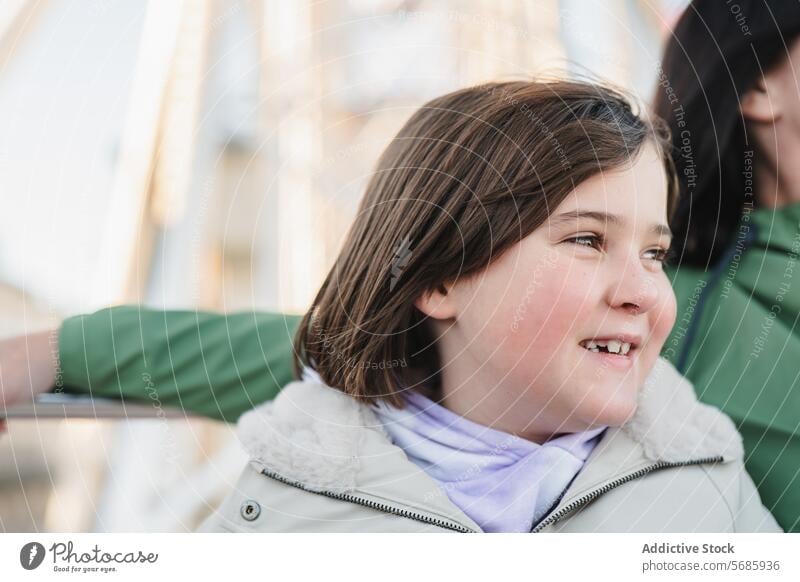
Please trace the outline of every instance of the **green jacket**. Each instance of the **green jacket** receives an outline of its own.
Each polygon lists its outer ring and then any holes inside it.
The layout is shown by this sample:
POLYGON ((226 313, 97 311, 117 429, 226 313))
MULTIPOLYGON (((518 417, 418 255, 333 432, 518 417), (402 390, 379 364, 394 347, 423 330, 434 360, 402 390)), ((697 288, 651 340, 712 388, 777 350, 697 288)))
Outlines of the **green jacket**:
POLYGON ((800 324, 800 260, 800 203, 777 210, 761 209, 742 215, 735 241, 721 261, 710 272, 684 268, 669 270, 678 302, 676 324, 661 353, 694 384, 699 400, 719 407, 733 419, 744 439, 746 467, 756 484, 763 501, 786 531, 800 531, 800 324))
MULTIPOLYGON (((734 421, 743 435, 747 468, 757 486, 763 502, 786 531, 800 531, 800 327, 800 279, 797 255, 800 248, 800 203, 776 212, 761 209, 744 216, 739 237, 724 260, 708 273, 686 268, 668 270, 679 301, 676 325, 661 353, 694 383, 699 399, 723 409, 734 421)), ((59 344, 64 392, 137 400, 152 400, 154 389, 161 403, 232 423, 259 403, 274 398, 280 388, 292 380, 292 340, 300 317, 271 313, 239 313, 222 315, 191 311, 156 311, 136 306, 122 306, 68 319, 61 327, 59 344)))

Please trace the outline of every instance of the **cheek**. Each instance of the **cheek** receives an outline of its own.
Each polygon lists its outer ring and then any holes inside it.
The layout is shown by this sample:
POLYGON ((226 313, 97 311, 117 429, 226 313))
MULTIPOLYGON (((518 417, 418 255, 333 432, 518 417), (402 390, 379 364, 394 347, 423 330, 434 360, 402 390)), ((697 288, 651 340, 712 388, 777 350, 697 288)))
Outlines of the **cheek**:
POLYGON ((571 264, 558 257, 553 257, 549 263, 541 265, 539 270, 532 274, 523 286, 515 286, 515 300, 508 305, 503 317, 508 323, 510 347, 522 353, 530 347, 529 355, 536 360, 548 359, 567 341, 572 341, 575 331, 583 318, 583 312, 587 311, 593 303, 589 294, 591 274, 585 273, 571 264))
POLYGON ((664 276, 663 281, 659 283, 659 304, 652 311, 651 327, 654 344, 658 343, 658 350, 660 350, 673 327, 676 319, 677 311, 677 304, 674 292, 666 276, 664 276))

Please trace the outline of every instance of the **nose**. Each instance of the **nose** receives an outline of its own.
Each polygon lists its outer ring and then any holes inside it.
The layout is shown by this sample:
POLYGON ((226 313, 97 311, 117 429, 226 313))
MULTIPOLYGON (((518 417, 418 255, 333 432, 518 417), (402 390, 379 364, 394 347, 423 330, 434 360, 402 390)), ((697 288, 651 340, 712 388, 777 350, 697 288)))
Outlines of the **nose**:
POLYGON ((617 272, 610 285, 608 302, 611 307, 633 315, 643 314, 651 310, 658 304, 659 296, 659 289, 652 273, 648 272, 637 259, 636 263, 629 262, 617 272))

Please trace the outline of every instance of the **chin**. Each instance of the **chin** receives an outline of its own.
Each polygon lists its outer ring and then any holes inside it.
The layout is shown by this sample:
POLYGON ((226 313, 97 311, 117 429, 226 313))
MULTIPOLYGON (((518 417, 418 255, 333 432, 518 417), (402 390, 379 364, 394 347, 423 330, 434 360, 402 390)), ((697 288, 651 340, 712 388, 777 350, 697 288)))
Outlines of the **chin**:
POLYGON ((604 414, 602 424, 607 426, 616 427, 622 426, 632 418, 636 409, 635 405, 623 412, 621 409, 612 414, 604 414))
POLYGON ((613 391, 599 391, 599 395, 606 395, 604 399, 593 402, 592 411, 584 416, 596 426, 621 426, 631 418, 636 411, 637 405, 637 397, 638 391, 628 389, 626 387, 613 391))
POLYGON ((626 423, 635 413, 637 406, 636 398, 622 401, 612 401, 602 408, 598 416, 602 424, 609 426, 620 426, 626 423))

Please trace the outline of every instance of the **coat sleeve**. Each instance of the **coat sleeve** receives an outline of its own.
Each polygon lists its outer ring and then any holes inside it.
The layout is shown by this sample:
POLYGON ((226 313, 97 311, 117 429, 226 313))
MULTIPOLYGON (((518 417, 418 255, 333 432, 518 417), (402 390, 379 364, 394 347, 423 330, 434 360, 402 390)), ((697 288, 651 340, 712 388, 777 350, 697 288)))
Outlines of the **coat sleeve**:
POLYGON ((237 313, 225 315, 196 311, 159 311, 136 306, 121 306, 67 319, 59 330, 60 375, 65 393, 88 394, 97 397, 154 401, 156 396, 163 405, 230 422, 236 421, 243 412, 275 396, 281 387, 292 380, 293 337, 300 317, 274 313, 237 313))
POLYGON ((758 492, 751 478, 742 465, 739 467, 739 500, 738 507, 732 508, 734 512, 734 532, 756 532, 760 533, 783 532, 773 516, 763 505, 758 492))

